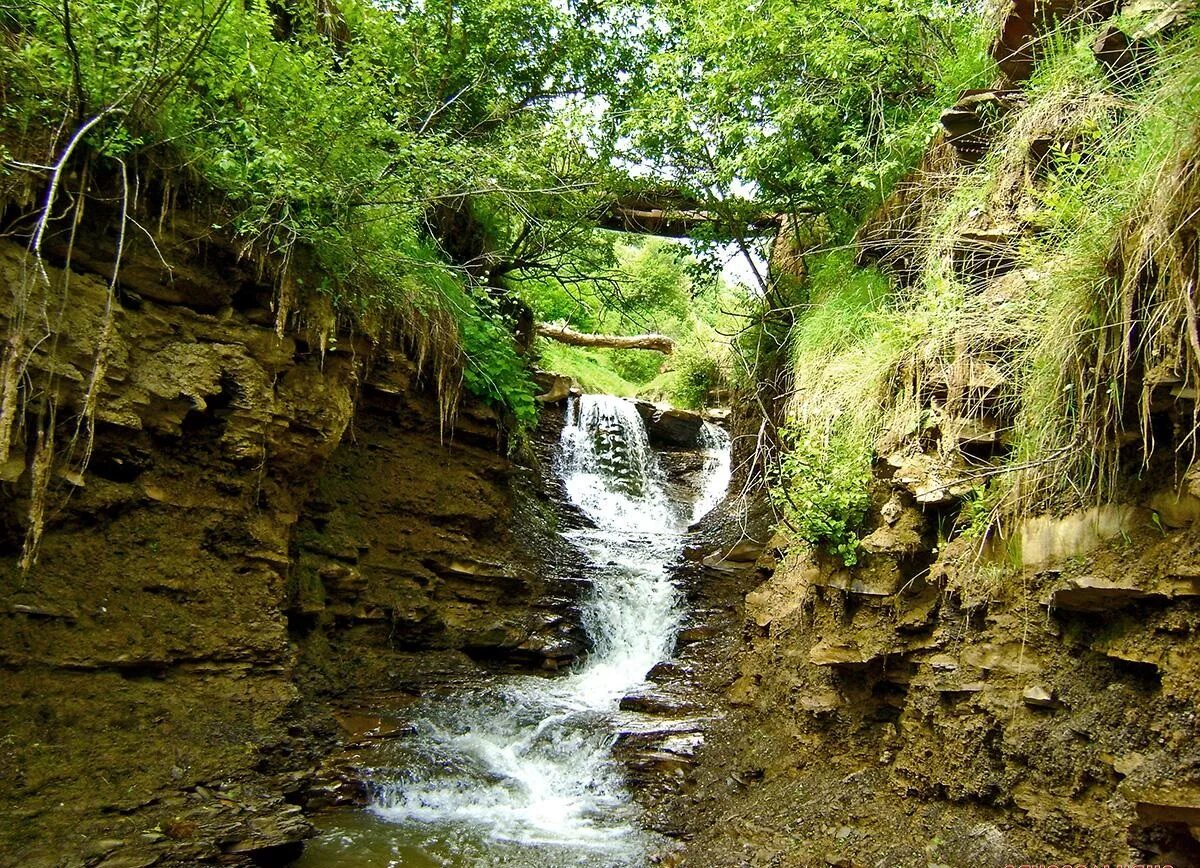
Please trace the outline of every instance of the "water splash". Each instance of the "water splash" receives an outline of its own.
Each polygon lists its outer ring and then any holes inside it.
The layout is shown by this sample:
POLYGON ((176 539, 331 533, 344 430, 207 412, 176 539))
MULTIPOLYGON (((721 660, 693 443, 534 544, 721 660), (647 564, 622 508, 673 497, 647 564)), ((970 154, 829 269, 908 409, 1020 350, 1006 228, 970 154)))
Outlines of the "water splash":
POLYGON ((718 505, 727 494, 732 475, 731 450, 731 442, 729 434, 722 428, 706 421, 702 423, 698 438, 699 444, 704 452, 704 463, 701 471, 702 487, 693 507, 691 523, 696 523, 718 505))
POLYGON ((658 533, 678 530, 676 511, 666 497, 662 471, 656 456, 650 448, 648 434, 641 416, 632 402, 604 395, 585 395, 570 399, 567 422, 561 437, 558 465, 569 499, 604 530, 658 533))
POLYGON ((489 691, 440 699, 416 725, 419 730, 393 768, 375 770, 373 813, 400 824, 423 824, 444 840, 454 837, 458 853, 487 853, 489 861, 504 853, 503 864, 535 866, 580 865, 613 866, 642 864, 644 844, 637 829, 635 809, 625 793, 621 771, 610 755, 615 736, 612 720, 620 698, 641 686, 650 667, 670 654, 681 617, 680 598, 667 573, 667 563, 677 553, 685 527, 719 502, 728 483, 728 437, 713 425, 704 427, 706 485, 694 505, 673 503, 666 495, 663 474, 634 404, 611 396, 589 395, 571 399, 556 464, 570 499, 596 526, 567 534, 591 562, 592 591, 583 608, 583 621, 595 648, 585 663, 563 677, 514 676, 489 691))

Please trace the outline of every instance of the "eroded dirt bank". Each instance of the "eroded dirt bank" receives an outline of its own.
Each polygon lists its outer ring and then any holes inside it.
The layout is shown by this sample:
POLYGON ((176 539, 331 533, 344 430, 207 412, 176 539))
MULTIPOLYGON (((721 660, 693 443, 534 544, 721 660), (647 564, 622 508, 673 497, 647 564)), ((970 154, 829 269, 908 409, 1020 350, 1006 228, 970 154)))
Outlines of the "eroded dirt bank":
MULTIPOLYGON (((648 795, 661 828, 682 838, 687 865, 999 865, 1063 861, 1195 865, 1200 855, 1195 828, 1200 795, 1200 760, 1196 737, 1200 614, 1200 540, 1192 527, 1198 497, 1191 492, 1156 512, 1132 505, 1031 522, 1014 539, 1023 553, 1019 569, 995 561, 977 565, 960 544, 935 554, 933 527, 910 500, 890 523, 879 516, 865 564, 853 570, 808 556, 759 564, 770 576, 747 595, 734 683, 715 666, 700 670, 706 688, 726 700, 696 759, 677 762, 648 795)), ((880 506, 912 497, 901 489, 880 506)))

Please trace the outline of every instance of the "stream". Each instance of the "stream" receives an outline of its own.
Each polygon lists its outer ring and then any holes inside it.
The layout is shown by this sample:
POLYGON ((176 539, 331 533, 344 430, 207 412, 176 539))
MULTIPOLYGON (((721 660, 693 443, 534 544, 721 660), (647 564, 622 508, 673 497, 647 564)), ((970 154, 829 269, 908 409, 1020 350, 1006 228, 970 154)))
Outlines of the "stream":
POLYGON ((610 751, 620 729, 636 728, 638 715, 617 709, 621 698, 645 684, 646 672, 671 654, 683 614, 682 597, 669 578, 667 566, 681 551, 687 527, 721 501, 729 481, 729 440, 724 431, 706 422, 700 441, 706 457, 695 501, 672 501, 641 416, 631 402, 606 395, 572 397, 555 464, 569 498, 596 526, 565 534, 586 555, 593 587, 583 603, 583 622, 595 650, 565 675, 503 675, 470 689, 432 694, 404 712, 416 731, 383 747, 366 777, 373 799, 367 810, 340 812, 319 819, 324 833, 309 844, 299 868, 362 868, 499 865, 533 868, 638 866, 645 864, 650 838, 639 828, 638 809, 625 788, 622 770, 610 751))

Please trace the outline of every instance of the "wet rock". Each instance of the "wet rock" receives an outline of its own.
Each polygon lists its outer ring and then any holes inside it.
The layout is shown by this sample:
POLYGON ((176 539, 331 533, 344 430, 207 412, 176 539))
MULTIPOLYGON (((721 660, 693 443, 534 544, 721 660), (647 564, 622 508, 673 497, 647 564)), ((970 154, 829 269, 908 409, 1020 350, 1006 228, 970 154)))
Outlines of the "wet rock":
POLYGON ((104 856, 121 847, 127 845, 123 839, 103 838, 88 843, 84 851, 84 855, 88 857, 99 857, 104 856))
POLYGON ((666 479, 665 489, 667 496, 676 502, 683 503, 694 502, 701 490, 705 480, 702 473, 706 467, 706 455, 699 449, 662 450, 658 452, 659 464, 662 469, 666 479))
POLYGON ((666 751, 645 751, 625 759, 627 766, 639 772, 649 772, 659 775, 672 775, 694 765, 694 760, 666 751))
POLYGON ((18 603, 10 606, 9 611, 14 614, 22 615, 32 618, 59 619, 69 622, 77 620, 77 614, 72 610, 61 607, 42 604, 28 604, 18 603))
POLYGON ((680 447, 697 447, 699 432, 703 424, 703 418, 698 412, 673 407, 669 405, 638 401, 636 406, 646 425, 650 441, 655 444, 680 447))
POLYGON ((352 744, 366 740, 386 739, 397 737, 411 732, 412 727, 396 718, 373 713, 350 710, 334 712, 334 717, 344 733, 344 740, 352 744))
POLYGON ((641 693, 633 694, 623 697, 618 705, 621 710, 638 712, 644 714, 659 716, 684 717, 694 713, 699 709, 687 699, 660 691, 647 691, 641 693))
POLYGON ((681 629, 677 635, 677 644, 684 645, 699 642, 710 639, 720 634, 720 629, 717 625, 701 624, 681 629))
POLYGON ((97 868, 148 868, 160 861, 161 855, 157 853, 147 854, 134 854, 119 854, 111 856, 98 863, 97 868))
POLYGON ((620 734, 614 748, 614 755, 634 771, 638 783, 644 783, 647 778, 653 776, 672 776, 694 765, 696 754, 704 742, 704 734, 695 730, 677 730, 669 729, 644 732, 626 732, 620 734))
POLYGON ((674 661, 661 661, 654 666, 647 675, 647 680, 662 683, 678 682, 690 676, 691 668, 674 661))

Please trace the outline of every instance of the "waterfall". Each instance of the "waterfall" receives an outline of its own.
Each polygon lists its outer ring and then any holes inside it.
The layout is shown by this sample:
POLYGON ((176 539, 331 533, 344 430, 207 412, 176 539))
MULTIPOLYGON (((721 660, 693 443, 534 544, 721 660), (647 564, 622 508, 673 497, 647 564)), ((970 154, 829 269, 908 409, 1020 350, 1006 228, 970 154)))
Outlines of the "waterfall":
POLYGON ((569 498, 596 526, 566 534, 587 558, 593 588, 583 604, 583 621, 595 648, 585 661, 563 677, 507 676, 480 690, 437 699, 414 722, 417 730, 393 768, 375 770, 371 812, 396 824, 408 841, 421 841, 421 854, 444 852, 452 858, 427 864, 504 864, 524 866, 623 866, 644 864, 644 846, 619 768, 611 756, 618 701, 644 683, 645 673, 671 652, 682 614, 680 595, 668 576, 667 565, 679 551, 686 526, 718 502, 728 481, 728 437, 707 424, 704 433, 706 483, 696 503, 679 504, 667 498, 663 474, 634 404, 611 396, 587 395, 571 399, 555 465, 569 498))

